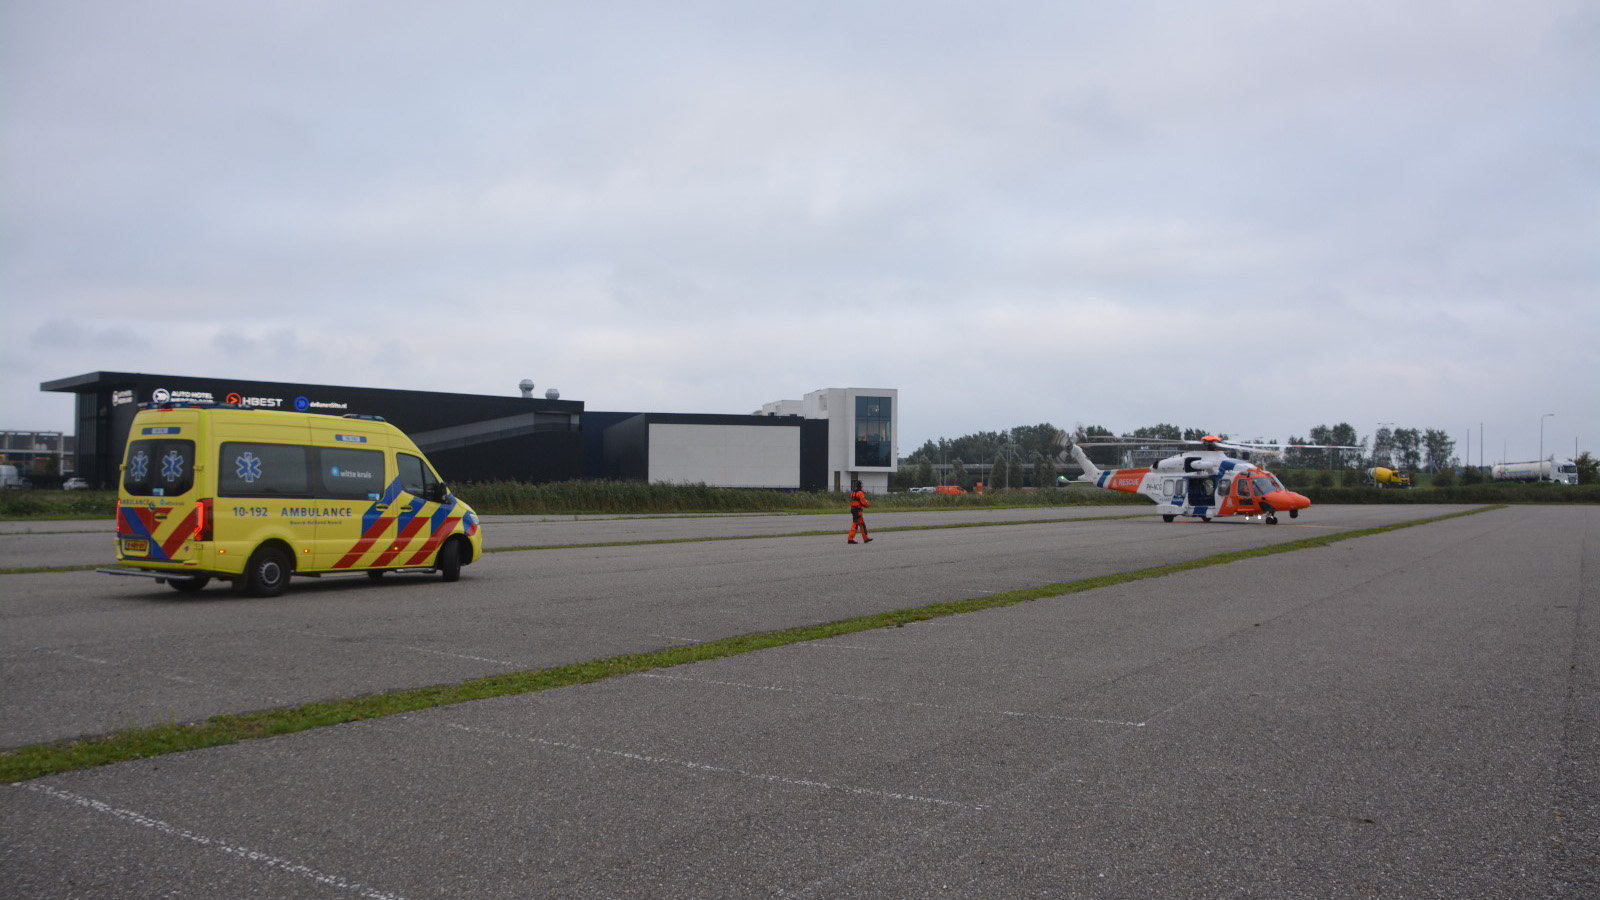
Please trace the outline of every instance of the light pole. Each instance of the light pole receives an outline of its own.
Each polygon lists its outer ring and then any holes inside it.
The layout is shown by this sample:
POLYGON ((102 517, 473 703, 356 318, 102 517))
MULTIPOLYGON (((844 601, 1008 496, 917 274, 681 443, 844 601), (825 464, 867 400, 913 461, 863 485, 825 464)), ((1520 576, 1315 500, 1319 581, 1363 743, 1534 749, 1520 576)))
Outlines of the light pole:
POLYGON ((1554 413, 1542 414, 1540 421, 1540 454, 1538 466, 1539 476, 1539 481, 1543 482, 1545 479, 1543 463, 1544 463, 1543 445, 1544 423, 1545 418, 1552 417, 1554 413))

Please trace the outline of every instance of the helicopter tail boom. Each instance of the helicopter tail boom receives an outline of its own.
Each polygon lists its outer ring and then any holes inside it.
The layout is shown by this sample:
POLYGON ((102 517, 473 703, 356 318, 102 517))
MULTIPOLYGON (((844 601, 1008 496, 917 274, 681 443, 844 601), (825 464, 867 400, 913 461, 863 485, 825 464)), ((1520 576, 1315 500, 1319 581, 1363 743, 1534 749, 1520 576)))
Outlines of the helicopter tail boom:
POLYGON ((1092 483, 1097 482, 1101 474, 1101 470, 1091 461, 1080 446, 1075 443, 1070 446, 1071 453, 1084 472, 1077 480, 1081 482, 1092 483))

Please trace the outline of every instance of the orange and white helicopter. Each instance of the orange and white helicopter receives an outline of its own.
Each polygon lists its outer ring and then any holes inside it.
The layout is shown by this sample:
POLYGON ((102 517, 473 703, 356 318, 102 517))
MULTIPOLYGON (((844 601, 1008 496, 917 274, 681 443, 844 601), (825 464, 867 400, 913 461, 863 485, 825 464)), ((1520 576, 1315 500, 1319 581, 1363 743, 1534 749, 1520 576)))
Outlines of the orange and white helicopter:
MULTIPOLYGON (((1148 467, 1100 469, 1076 442, 1069 445, 1070 452, 1084 472, 1076 481, 1109 490, 1143 494, 1156 502, 1163 519, 1170 523, 1180 516, 1210 521, 1214 517, 1235 516, 1264 517, 1266 524, 1279 524, 1278 514, 1285 512, 1292 518, 1311 505, 1309 498, 1285 488, 1278 478, 1259 465, 1226 455, 1224 448, 1256 454, 1278 454, 1287 446, 1310 449, 1312 445, 1280 445, 1229 443, 1214 435, 1206 435, 1198 442, 1176 442, 1200 445, 1200 449, 1176 453, 1148 467)), ((1315 449, 1337 449, 1318 444, 1315 449)), ((1148 440, 1137 445, 1149 446, 1148 440)))

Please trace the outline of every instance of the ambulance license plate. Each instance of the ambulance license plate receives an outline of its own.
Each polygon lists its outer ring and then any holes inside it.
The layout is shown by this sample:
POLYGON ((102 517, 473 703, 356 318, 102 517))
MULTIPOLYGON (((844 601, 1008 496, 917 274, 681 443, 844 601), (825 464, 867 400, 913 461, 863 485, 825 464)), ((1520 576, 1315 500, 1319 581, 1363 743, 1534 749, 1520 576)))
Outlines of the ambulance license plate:
POLYGON ((123 543, 124 553, 130 555, 137 555, 141 556, 148 555, 148 541, 144 539, 125 539, 123 543))

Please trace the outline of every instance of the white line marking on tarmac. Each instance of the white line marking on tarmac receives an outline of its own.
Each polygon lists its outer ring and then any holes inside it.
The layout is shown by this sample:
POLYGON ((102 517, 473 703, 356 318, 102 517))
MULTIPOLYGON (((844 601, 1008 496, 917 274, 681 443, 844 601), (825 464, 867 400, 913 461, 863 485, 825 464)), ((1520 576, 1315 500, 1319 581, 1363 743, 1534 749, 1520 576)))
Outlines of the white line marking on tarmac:
POLYGON ((896 705, 910 708, 931 709, 967 713, 982 713, 1017 718, 1039 719, 1049 721, 1076 722, 1138 728, 1146 727, 1149 722, 1135 722, 1098 718, 1066 716, 1005 710, 977 710, 950 705, 919 701, 905 701, 876 697, 775 686, 692 678, 654 673, 637 673, 629 677, 644 678, 753 690, 823 697, 861 702, 896 705))
MULTIPOLYGON (((100 665, 120 665, 151 677, 186 685, 196 685, 221 690, 234 690, 218 684, 184 676, 144 668, 125 662, 114 663, 108 660, 86 656, 69 651, 51 648, 39 647, 35 651, 100 665)), ((265 697, 272 702, 282 702, 272 697, 265 697)))
POLYGON ((101 665, 110 665, 108 660, 86 656, 69 651, 51 648, 41 647, 35 649, 39 652, 61 656, 89 663, 101 665))
POLYGON ((468 733, 485 735, 586 754, 608 756, 631 761, 685 768, 695 771, 728 775, 798 787, 806 787, 870 797, 974 810, 988 809, 982 805, 889 791, 834 784, 813 779, 795 778, 747 771, 691 761, 581 745, 575 743, 549 740, 493 729, 446 723, 449 728, 468 733))
POLYGON ((505 661, 489 658, 419 647, 401 645, 401 648, 417 652, 473 661, 482 662, 508 667, 519 667, 519 663, 505 661))
MULTIPOLYGON (((513 662, 478 656, 409 645, 393 644, 386 643, 380 639, 364 642, 364 646, 384 647, 442 656, 514 668, 521 667, 521 663, 513 662)), ((347 635, 335 634, 305 630, 291 633, 296 635, 314 637, 332 641, 355 640, 347 635)))
POLYGON ((653 633, 646 636, 659 638, 685 644, 695 644, 702 643, 704 639, 696 638, 690 638, 667 634, 653 633))
POLYGON ((129 823, 150 829, 284 872, 373 900, 405 900, 401 895, 380 891, 354 882, 267 854, 201 835, 133 811, 117 808, 97 800, 37 783, 17 785, 129 823))

